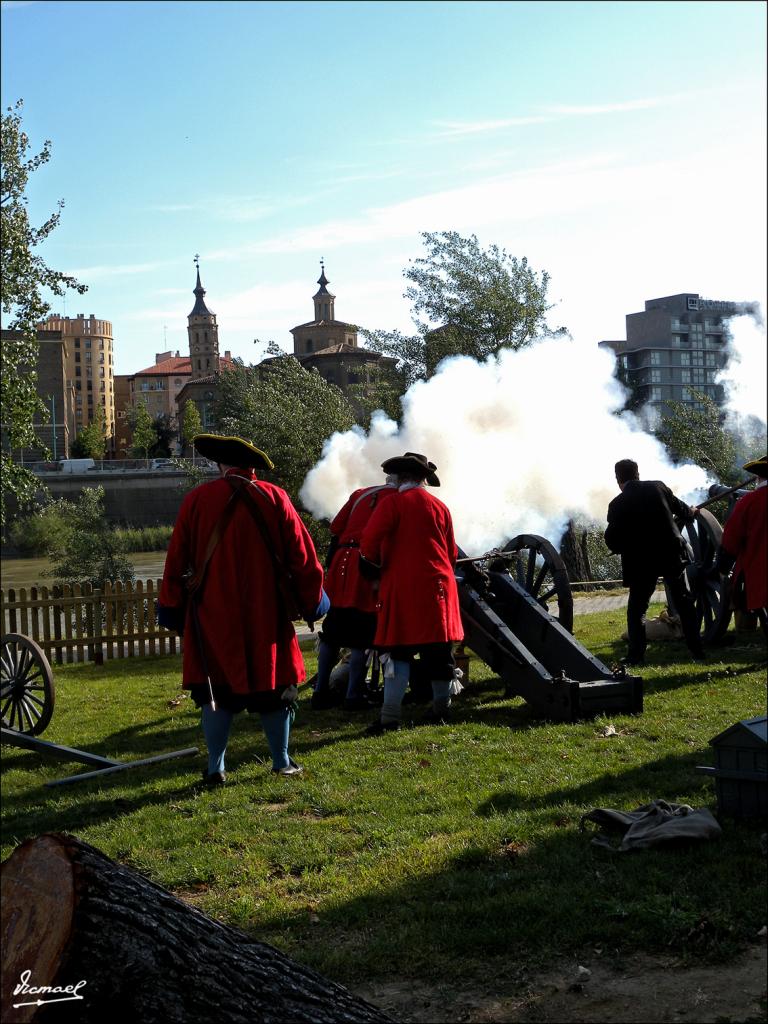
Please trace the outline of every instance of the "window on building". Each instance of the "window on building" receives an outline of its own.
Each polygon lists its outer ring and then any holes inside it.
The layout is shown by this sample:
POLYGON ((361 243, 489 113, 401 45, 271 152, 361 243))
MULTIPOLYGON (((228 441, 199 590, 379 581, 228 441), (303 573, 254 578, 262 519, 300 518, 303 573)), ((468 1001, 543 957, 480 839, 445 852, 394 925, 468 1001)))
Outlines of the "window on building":
POLYGON ((313 340, 311 339, 307 339, 306 342, 306 352, 312 352, 313 350, 313 340))
POLYGON ((662 387, 651 387, 650 392, 650 401, 658 402, 662 400, 662 387))
POLYGON ((80 354, 81 353, 77 352, 75 354, 75 363, 78 364, 80 363, 80 354))
POLYGON ((100 390, 101 392, 105 392, 105 386, 104 382, 101 382, 100 385, 100 390))
POLYGON ((85 349, 91 349, 91 339, 84 339, 84 345, 85 349))
POLYGON ((701 351, 694 351, 691 353, 692 359, 692 366, 703 366, 704 360, 704 353, 701 351))
POLYGON ((104 348, 104 340, 102 339, 100 339, 99 343, 99 347, 102 351, 104 348))
POLYGON ((723 337, 718 335, 705 335, 705 345, 712 348, 719 347, 723 345, 723 337))
POLYGON ((689 366, 691 362, 691 356, 690 352, 682 352, 680 355, 680 361, 682 366, 689 366))
POLYGON ((662 377, 660 369, 652 369, 651 372, 651 379, 650 377, 652 383, 661 383, 662 377))
POLYGON ((653 366, 657 366, 661 365, 661 353, 657 351, 653 351, 650 355, 650 364, 653 366))
POLYGON ((689 336, 686 334, 676 334, 672 336, 672 345, 677 346, 687 345, 689 342, 689 336))
POLYGON ((93 387, 93 383, 91 379, 88 379, 86 383, 87 383, 87 391, 91 391, 93 387))
POLYGON ((105 374, 104 368, 102 367, 100 367, 100 377, 103 378, 104 378, 105 374))
POLYGON ((76 349, 80 349, 80 338, 75 338, 74 341, 74 345, 76 349))
POLYGON ((694 297, 688 297, 687 302, 687 310, 697 310, 699 307, 699 302, 698 298, 694 297))
POLYGON ((685 369, 681 371, 681 380, 683 384, 690 384, 692 379, 690 370, 685 370, 685 369))
POLYGON ((89 364, 91 363, 91 353, 86 351, 85 356, 85 362, 89 364))
POLYGON ((671 319, 671 328, 672 332, 681 330, 681 322, 678 316, 673 316, 671 319))

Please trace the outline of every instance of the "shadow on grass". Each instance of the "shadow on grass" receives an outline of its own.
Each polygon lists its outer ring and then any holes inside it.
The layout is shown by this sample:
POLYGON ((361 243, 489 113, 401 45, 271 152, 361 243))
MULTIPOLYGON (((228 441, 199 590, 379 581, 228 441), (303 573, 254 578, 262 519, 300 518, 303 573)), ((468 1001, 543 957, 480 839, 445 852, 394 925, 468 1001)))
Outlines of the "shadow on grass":
POLYGON ((639 804, 659 799, 677 803, 679 793, 700 790, 702 803, 709 803, 713 796, 711 783, 703 774, 696 772, 696 766, 713 762, 713 753, 707 745, 683 755, 670 756, 641 764, 620 773, 605 773, 581 785, 552 790, 543 797, 531 797, 517 791, 501 791, 479 805, 476 812, 479 816, 489 818, 502 814, 525 810, 561 809, 565 803, 589 808, 613 806, 623 810, 634 810, 639 804))
POLYGON ((529 965, 543 957, 558 958, 585 953, 598 945, 607 957, 636 949, 714 957, 733 954, 763 924, 759 896, 764 875, 754 830, 737 828, 718 841, 617 855, 591 845, 592 832, 580 832, 578 814, 562 819, 556 832, 543 837, 515 836, 501 816, 496 835, 483 846, 469 846, 455 857, 432 868, 423 865, 402 881, 402 865, 398 865, 399 884, 379 886, 346 901, 330 900, 309 924, 305 909, 298 908, 260 922, 259 936, 288 943, 301 959, 339 980, 348 981, 366 971, 378 978, 391 974, 436 978, 448 985, 473 973, 486 976, 497 956, 529 965), (723 860, 732 867, 723 873, 723 860))

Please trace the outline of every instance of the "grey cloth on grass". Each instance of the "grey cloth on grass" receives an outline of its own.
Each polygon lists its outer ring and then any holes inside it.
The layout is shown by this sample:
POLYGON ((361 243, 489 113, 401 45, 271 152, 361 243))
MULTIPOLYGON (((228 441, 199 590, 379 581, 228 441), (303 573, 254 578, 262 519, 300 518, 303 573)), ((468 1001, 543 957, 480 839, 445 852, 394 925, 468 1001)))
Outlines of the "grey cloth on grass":
POLYGON ((656 800, 631 812, 609 809, 597 808, 582 816, 579 828, 584 831, 587 822, 593 822, 601 828, 602 832, 592 839, 592 843, 619 852, 651 848, 673 842, 707 840, 718 838, 722 833, 721 827, 707 808, 695 809, 685 804, 672 804, 662 800, 656 800), (607 833, 624 833, 618 846, 609 841, 607 833))

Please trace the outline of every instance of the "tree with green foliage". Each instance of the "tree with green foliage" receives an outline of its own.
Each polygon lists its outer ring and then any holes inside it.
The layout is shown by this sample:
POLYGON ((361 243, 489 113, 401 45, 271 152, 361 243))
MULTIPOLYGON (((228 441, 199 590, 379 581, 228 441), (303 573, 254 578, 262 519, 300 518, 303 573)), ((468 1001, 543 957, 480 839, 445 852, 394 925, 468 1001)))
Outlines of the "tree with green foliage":
POLYGON ((157 441, 150 447, 150 457, 170 457, 176 448, 177 431, 169 414, 160 412, 152 421, 152 426, 157 436, 157 441))
POLYGON ((106 433, 106 423, 104 411, 101 406, 97 406, 92 422, 82 428, 79 432, 72 444, 70 453, 72 457, 78 457, 92 458, 97 461, 105 458, 107 442, 106 433))
POLYGON ((319 460, 325 440, 337 431, 344 431, 354 426, 355 418, 349 402, 339 388, 329 383, 315 370, 306 370, 295 357, 284 354, 256 367, 238 366, 221 374, 218 398, 214 407, 215 423, 223 433, 244 437, 267 452, 275 465, 274 478, 295 498, 308 472, 319 460))
POLYGON ((202 432, 202 421, 196 404, 189 398, 185 403, 182 418, 181 434, 185 450, 192 449, 194 459, 194 449, 192 445, 192 441, 194 437, 202 432))
POLYGON ((663 443, 675 461, 690 461, 701 467, 720 482, 726 485, 734 485, 743 475, 739 469, 737 458, 737 439, 723 424, 724 416, 717 403, 705 394, 697 391, 691 391, 692 403, 669 401, 654 432, 656 437, 663 443))
POLYGON ((519 259, 494 245, 483 251, 475 235, 466 238, 453 231, 421 233, 428 254, 411 262, 403 273, 409 283, 404 294, 412 303, 416 335, 407 336, 397 332, 362 330, 368 347, 396 359, 401 382, 406 388, 416 380, 432 376, 441 360, 452 355, 466 355, 481 361, 506 349, 519 349, 542 337, 566 333, 564 328, 551 329, 547 323, 547 314, 552 307, 547 301, 549 275, 545 270, 539 274, 530 267, 526 258, 519 259))
POLYGON ((135 576, 132 564, 124 557, 123 546, 116 532, 107 521, 104 509, 104 487, 83 488, 77 502, 60 502, 70 530, 64 550, 60 553, 51 573, 57 581, 71 585, 89 583, 96 587, 103 588, 105 582, 132 581, 135 576))
POLYGON ((329 529, 299 507, 298 493, 308 472, 320 459, 324 442, 336 431, 346 431, 356 424, 351 405, 341 390, 328 382, 314 369, 307 371, 294 356, 283 354, 255 367, 236 366, 222 373, 214 413, 217 429, 224 434, 242 436, 266 452, 275 464, 275 470, 267 476, 286 489, 297 508, 319 551, 325 550, 329 540, 329 529))
POLYGON ((129 422, 132 429, 132 453, 134 457, 148 459, 150 452, 158 442, 158 435, 151 416, 144 402, 139 402, 129 417, 129 422))
POLYGON ((34 416, 47 423, 47 408, 37 395, 37 326, 50 310, 50 305, 42 299, 42 288, 62 296, 67 288, 82 293, 87 289, 72 277, 51 269, 33 250, 45 240, 59 223, 63 200, 58 203, 59 210, 36 229, 29 222, 26 191, 29 175, 50 160, 50 141, 45 140, 41 152, 29 156, 30 141, 21 123, 22 100, 2 115, 1 137, 2 163, 0 167, 0 269, 2 276, 2 311, 6 318, 5 327, 19 336, 3 341, 0 357, 0 419, 4 433, 0 464, 0 527, 5 525, 7 498, 13 494, 22 507, 32 502, 41 485, 34 475, 12 459, 12 451, 29 447, 42 447, 33 427, 34 416))

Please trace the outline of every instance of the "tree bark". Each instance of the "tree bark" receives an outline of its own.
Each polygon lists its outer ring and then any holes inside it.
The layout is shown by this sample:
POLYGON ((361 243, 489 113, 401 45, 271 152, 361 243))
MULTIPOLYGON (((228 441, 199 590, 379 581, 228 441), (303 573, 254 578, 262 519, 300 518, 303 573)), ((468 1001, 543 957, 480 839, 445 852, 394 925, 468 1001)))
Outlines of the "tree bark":
MULTIPOLYGON (((569 520, 567 528, 560 541, 560 554, 565 564, 570 582, 590 581, 591 577, 590 568, 583 549, 578 537, 573 520, 569 520)), ((592 589, 585 586, 584 590, 592 589)))
POLYGON ((110 1019, 134 1020, 146 1024, 274 1024, 309 1022, 336 1024, 392 1021, 387 1014, 275 949, 202 914, 143 876, 114 862, 92 846, 66 834, 46 834, 21 844, 2 865, 2 1019, 7 1022, 78 1020, 78 1024, 101 1024, 110 1019), (60 991, 34 992, 40 986, 50 986, 60 991))

